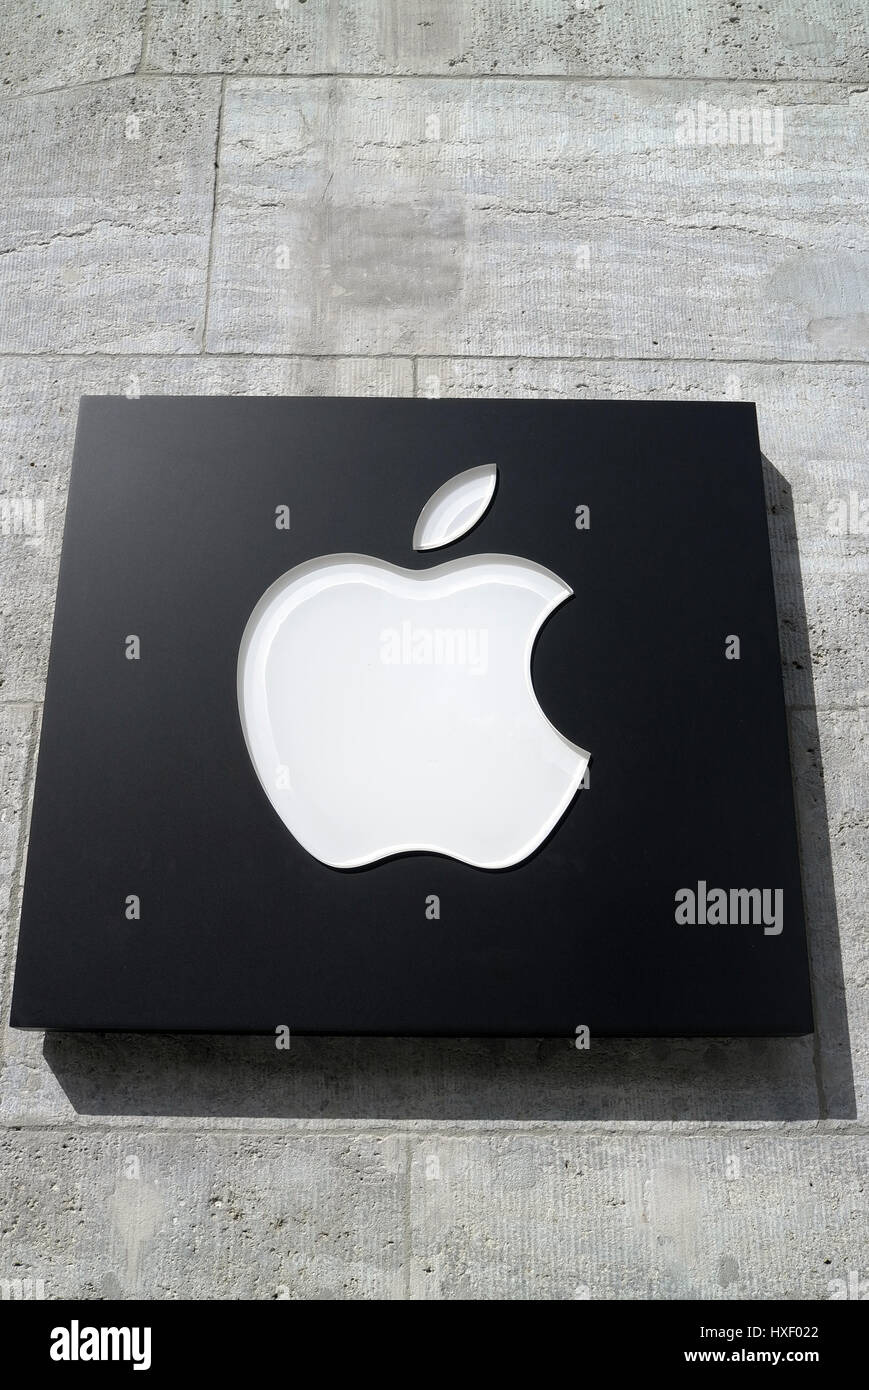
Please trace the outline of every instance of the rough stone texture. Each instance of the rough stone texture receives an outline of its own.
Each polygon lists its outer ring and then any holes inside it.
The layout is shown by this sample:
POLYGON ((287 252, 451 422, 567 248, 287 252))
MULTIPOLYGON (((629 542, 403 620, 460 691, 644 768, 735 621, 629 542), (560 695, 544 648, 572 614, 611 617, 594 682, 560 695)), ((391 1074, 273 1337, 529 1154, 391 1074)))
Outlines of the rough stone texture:
POLYGON ((869 188, 864 162, 869 96, 827 84, 730 87, 724 84, 394 81, 230 79, 225 98, 207 342, 212 350, 729 359, 865 359, 869 353, 869 245, 864 214, 869 188), (781 153, 755 144, 693 146, 677 142, 679 111, 701 101, 724 110, 754 108, 782 117, 781 153))
POLYGON ((507 74, 595 76, 864 79, 869 58, 866 13, 846 0, 789 0, 775 5, 714 0, 701 6, 682 0, 652 5, 625 0, 487 0, 469 5, 457 0, 349 0, 302 4, 295 0, 259 5, 237 0, 152 0, 145 66, 161 70, 281 73, 338 72, 380 74, 507 74))
POLYGON ((4 153, 3 196, 0 206, 0 352, 43 351, 195 351, 202 336, 214 184, 214 157, 220 83, 215 79, 154 79, 144 84, 126 80, 0 102, 0 149, 4 153))
POLYGON ((190 1297, 320 1298, 403 1297, 409 1272, 411 1297, 557 1298, 631 1297, 639 1286, 653 1297, 829 1297, 829 1281, 861 1268, 862 1186, 866 1179, 866 1155, 858 1139, 833 1135, 607 1136, 562 1133, 458 1137, 434 1134, 414 1144, 409 1174, 406 1144, 400 1136, 221 1134, 199 1135, 134 1127, 118 1132, 57 1129, 8 1132, 0 1142, 0 1213, 15 1262, 12 1277, 44 1281, 46 1297, 174 1297, 181 1284, 190 1297), (405 1267, 408 1180, 412 1229, 410 1268, 405 1267))
POLYGON ((45 1281, 45 1298, 178 1298, 288 1298, 400 1298, 404 1285, 406 1151, 400 1138, 320 1136, 316 1138, 229 1134, 202 1135, 130 1129, 116 1133, 36 1129, 23 1133, 7 1130, 0 1138, 0 1219, 3 1231, 4 1277, 45 1281))
MULTIPOLYGON (((8 960, 10 942, 8 924, 16 917, 20 898, 22 855, 25 833, 25 819, 29 817, 29 805, 35 748, 38 730, 38 709, 33 705, 0 703, 0 972, 0 1000, 4 1021, 8 1015, 7 983, 11 977, 8 960)), ((0 1060, 4 1051, 4 1039, 0 1036, 0 1060)))
POLYGON ((0 1279, 43 1280, 45 1296, 371 1298, 830 1297, 830 1280, 865 1271, 865 1183, 869 1061, 865 892, 869 806, 866 535, 858 507, 869 500, 867 465, 866 11, 849 0, 640 5, 627 0, 253 2, 234 0, 121 0, 111 8, 46 0, 34 14, 0 0, 0 495, 0 1065, 0 1279), (267 1039, 11 1033, 6 1025, 26 835, 77 397, 87 392, 412 394, 757 400, 763 449, 818 1026, 816 1039, 608 1040, 581 1054, 570 1041, 299 1039, 283 1054, 267 1039), (781 154, 755 144, 690 146, 676 141, 678 112, 698 104, 783 116, 781 154))
POLYGON ((96 356, 85 358, 0 358, 0 488, 5 498, 18 500, 21 518, 19 533, 0 537, 0 700, 41 700, 43 696, 66 497, 79 396, 86 394, 303 394, 408 395, 413 387, 411 362, 392 359, 185 358, 96 356), (27 519, 35 523, 28 534, 27 519))
POLYGON ((867 1153, 860 1139, 743 1135, 691 1139, 661 1136, 590 1138, 582 1135, 451 1138, 435 1136, 416 1145, 412 1165, 412 1296, 426 1298, 632 1298, 640 1288, 651 1298, 828 1298, 830 1280, 863 1268, 867 1153))
POLYGON ((791 717, 791 745, 798 787, 797 801, 806 907, 811 927, 810 936, 820 1074, 825 1112, 831 1115, 847 1115, 852 1105, 861 1119, 869 1119, 869 953, 866 930, 866 886, 869 881, 869 713, 864 710, 823 712, 816 721, 811 710, 795 711, 791 717))
POLYGON ((630 1125, 639 1121, 762 1124, 774 1121, 812 1122, 820 1115, 811 1039, 600 1040, 587 1052, 578 1051, 571 1040, 494 1040, 294 1039, 289 1053, 278 1052, 271 1038, 229 1038, 63 1035, 7 1031, 0 1089, 0 1120, 10 1123, 72 1122, 76 1115, 100 1117, 106 1123, 123 1123, 128 1116, 205 1117, 214 1126, 240 1117, 259 1122, 277 1118, 303 1126, 321 1121, 423 1127, 432 1121, 452 1125, 535 1123, 577 1121, 630 1125))
POLYGON ((140 60, 146 0, 114 0, 110 6, 99 0, 41 0, 38 5, 7 3, 3 5, 2 62, 0 66, 0 94, 5 95, 74 85, 133 72, 140 60))

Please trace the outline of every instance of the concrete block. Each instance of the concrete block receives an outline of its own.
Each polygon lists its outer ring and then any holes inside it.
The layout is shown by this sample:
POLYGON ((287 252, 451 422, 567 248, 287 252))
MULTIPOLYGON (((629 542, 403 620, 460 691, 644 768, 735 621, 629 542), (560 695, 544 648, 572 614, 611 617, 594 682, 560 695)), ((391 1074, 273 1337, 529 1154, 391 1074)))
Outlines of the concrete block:
POLYGON ((0 485, 7 507, 7 523, 0 538, 0 700, 42 700, 46 671, 64 515, 79 395, 86 394, 267 394, 408 395, 412 388, 411 362, 394 359, 347 359, 331 360, 140 357, 93 357, 83 358, 45 357, 0 359, 0 485))
POLYGON ((302 0, 279 0, 256 6, 224 0, 151 0, 149 30, 143 61, 143 70, 172 73, 186 72, 307 73, 341 70, 339 25, 344 26, 339 4, 332 0, 325 4, 306 3, 302 0))
POLYGON ((863 214, 869 190, 862 159, 869 105, 865 91, 848 95, 832 84, 733 87, 712 83, 474 81, 415 81, 230 79, 226 89, 207 345, 219 351, 312 352, 794 360, 868 358, 867 242, 863 214), (688 109, 705 132, 712 107, 724 114, 724 135, 731 140, 731 112, 748 112, 745 126, 735 117, 735 144, 685 143, 688 109))
POLYGON ((400 1139, 192 1133, 134 1128, 113 1132, 54 1129, 0 1132, 0 1278, 41 1281, 47 1299, 378 1299, 402 1297, 406 1195, 405 1151, 400 1139))
POLYGON ((642 1134, 592 1137, 578 1134, 447 1137, 435 1134, 415 1145, 412 1164, 411 1209, 412 1236, 411 1297, 419 1299, 824 1299, 832 1296, 831 1281, 862 1269, 867 1225, 861 1187, 866 1182, 867 1154, 861 1137, 792 1135, 780 1134, 689 1137, 642 1134))
MULTIPOLYGON (((12 944, 10 926, 14 927, 20 902, 23 852, 29 818, 30 798, 38 724, 38 710, 30 704, 0 704, 0 1006, 4 1022, 8 1015, 9 992, 6 984, 11 977, 10 949, 12 944)), ((0 1036, 0 1057, 3 1051, 3 1040, 0 1036)))
POLYGON ((78 0, 74 6, 62 0, 42 0, 38 6, 30 6, 13 16, 14 5, 4 5, 3 58, 0 93, 10 95, 77 85, 134 72, 141 57, 146 0, 118 0, 109 7, 96 0, 78 0))
POLYGON ((816 720, 811 711, 798 710, 791 715, 791 746, 795 767, 804 890, 809 921, 820 1074, 825 1114, 869 1120, 869 952, 866 935, 866 885, 869 879, 869 720, 866 710, 822 712, 816 720))
POLYGON ((127 1117, 160 1116, 168 1124, 190 1115, 200 1116, 203 1128, 222 1127, 237 1117, 257 1126, 415 1127, 437 1122, 469 1128, 569 1122, 630 1127, 638 1121, 700 1125, 730 1121, 761 1126, 777 1121, 812 1123, 819 1115, 811 1039, 661 1039, 593 1040, 589 1051, 577 1051, 574 1040, 293 1038, 290 1051, 277 1051, 273 1038, 23 1033, 12 1029, 6 1033, 4 1067, 0 1083, 0 1120, 8 1124, 71 1123, 77 1114, 84 1123, 124 1124, 127 1117))
POLYGON ((4 197, 0 206, 0 290, 4 311, 0 325, 0 352, 61 351, 196 351, 202 335, 211 222, 220 83, 217 79, 155 79, 143 84, 125 80, 0 103, 0 141, 5 152, 4 197))
POLYGON ((292 73, 333 71, 378 74, 544 74, 606 76, 864 79, 867 41, 865 15, 853 0, 829 0, 825 5, 796 0, 770 7, 753 0, 735 7, 719 0, 696 9, 688 0, 672 0, 665 6, 638 6, 630 0, 535 0, 531 4, 515 0, 469 5, 432 0, 369 0, 363 5, 337 0, 327 5, 300 5, 294 0, 257 7, 226 0, 152 0, 145 66, 166 71, 292 73))

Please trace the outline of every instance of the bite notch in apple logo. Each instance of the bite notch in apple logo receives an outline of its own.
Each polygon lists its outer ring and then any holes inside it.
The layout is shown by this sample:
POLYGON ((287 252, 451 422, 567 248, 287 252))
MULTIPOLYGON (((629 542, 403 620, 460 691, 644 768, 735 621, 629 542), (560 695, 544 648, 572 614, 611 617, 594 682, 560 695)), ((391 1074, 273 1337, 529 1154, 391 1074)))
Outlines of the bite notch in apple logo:
MULTIPOLYGON (((251 613, 241 641, 238 660, 238 703, 246 745, 259 780, 284 825, 307 851, 331 868, 357 868, 406 852, 441 854, 490 871, 516 865, 533 853, 565 814, 582 781, 590 756, 552 726, 537 702, 531 679, 531 656, 537 633, 550 613, 573 591, 548 569, 518 556, 483 554, 444 563, 426 571, 404 569, 371 556, 333 553, 298 565, 269 586, 251 613)), ((497 466, 486 465, 463 472, 435 492, 420 514, 412 541, 417 551, 439 548, 463 536, 480 521, 493 499, 497 466)))

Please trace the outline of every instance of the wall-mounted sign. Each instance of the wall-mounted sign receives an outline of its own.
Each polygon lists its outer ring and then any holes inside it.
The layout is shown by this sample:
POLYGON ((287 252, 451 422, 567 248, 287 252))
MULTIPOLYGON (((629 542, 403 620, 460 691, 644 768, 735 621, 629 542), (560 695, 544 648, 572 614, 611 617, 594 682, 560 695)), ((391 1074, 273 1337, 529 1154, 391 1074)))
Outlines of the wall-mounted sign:
POLYGON ((188 398, 84 398, 79 414, 34 803, 11 1022, 21 1027, 334 1033, 498 1035, 802 1033, 812 1027, 798 859, 762 475, 754 408, 743 404, 188 398))

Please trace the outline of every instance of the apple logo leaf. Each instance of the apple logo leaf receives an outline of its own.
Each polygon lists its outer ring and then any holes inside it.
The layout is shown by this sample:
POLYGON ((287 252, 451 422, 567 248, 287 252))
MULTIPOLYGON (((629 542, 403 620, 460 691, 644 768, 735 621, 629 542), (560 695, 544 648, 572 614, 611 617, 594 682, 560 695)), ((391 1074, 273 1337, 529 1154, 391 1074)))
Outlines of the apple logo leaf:
POLYGON ((421 511, 413 535, 413 549, 420 551, 435 549, 451 543, 465 535, 479 522, 491 503, 497 482, 497 465, 489 464, 470 469, 454 477, 435 491, 421 511))

